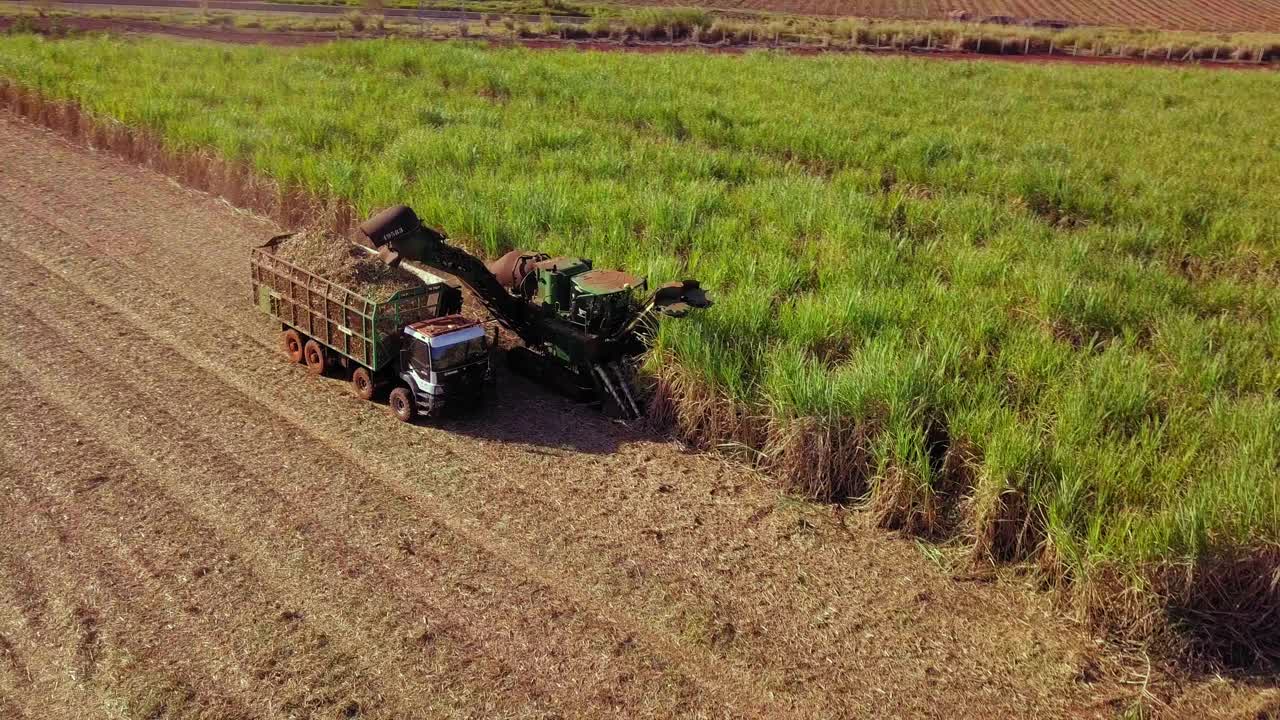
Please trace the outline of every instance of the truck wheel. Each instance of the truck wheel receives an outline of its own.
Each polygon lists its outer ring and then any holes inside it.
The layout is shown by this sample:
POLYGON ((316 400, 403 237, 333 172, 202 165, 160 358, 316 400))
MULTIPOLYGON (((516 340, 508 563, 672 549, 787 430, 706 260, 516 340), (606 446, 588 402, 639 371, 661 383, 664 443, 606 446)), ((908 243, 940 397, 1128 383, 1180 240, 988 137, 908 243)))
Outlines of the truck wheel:
POLYGON ((309 372, 314 375, 323 375, 328 367, 328 361, 327 354, 324 347, 314 340, 308 340, 304 346, 304 359, 309 372))
POLYGON ((389 397, 389 406, 396 418, 404 422, 411 422, 414 418, 415 414, 415 403, 411 391, 406 387, 401 386, 393 389, 389 397))
POLYGON ((352 378, 352 384, 355 395, 359 398, 367 401, 373 399, 375 394, 375 386, 369 371, 363 367, 358 367, 353 371, 352 378))
POLYGON ((284 349, 290 361, 294 363, 301 363, 304 359, 304 342, 301 335, 296 330, 290 329, 284 332, 282 336, 284 349))

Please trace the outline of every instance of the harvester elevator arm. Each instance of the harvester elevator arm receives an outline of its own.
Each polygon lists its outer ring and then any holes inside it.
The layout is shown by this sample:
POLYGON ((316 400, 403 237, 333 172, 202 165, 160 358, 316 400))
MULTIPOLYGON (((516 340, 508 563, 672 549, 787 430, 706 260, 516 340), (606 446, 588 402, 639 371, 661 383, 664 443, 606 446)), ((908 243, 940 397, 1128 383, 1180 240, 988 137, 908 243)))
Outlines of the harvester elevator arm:
POLYGON ((517 335, 529 346, 537 346, 542 339, 528 317, 524 303, 510 294, 499 282, 480 259, 448 243, 446 235, 422 225, 413 210, 401 205, 386 209, 360 225, 360 229, 378 250, 384 261, 395 267, 403 260, 414 261, 454 276, 468 287, 497 321, 517 335))

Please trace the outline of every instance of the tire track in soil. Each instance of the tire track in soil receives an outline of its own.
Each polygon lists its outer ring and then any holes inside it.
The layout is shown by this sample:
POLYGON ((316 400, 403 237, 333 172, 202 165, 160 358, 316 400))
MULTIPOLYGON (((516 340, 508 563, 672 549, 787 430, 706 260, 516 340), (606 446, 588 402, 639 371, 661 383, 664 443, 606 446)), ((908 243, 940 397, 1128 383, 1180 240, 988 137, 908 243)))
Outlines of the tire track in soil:
MULTIPOLYGON (((41 591, 28 565, 19 559, 12 563, 4 561, 7 556, 4 545, 0 545, 0 625, 11 648, 8 669, 0 662, 1 698, 6 698, 15 709, 21 703, 34 718, 51 717, 47 712, 49 707, 78 708, 77 712, 62 712, 59 717, 90 716, 87 708, 95 705, 86 700, 83 692, 77 693, 65 686, 65 676, 51 675, 50 670, 58 664, 48 650, 32 640, 37 637, 48 636, 51 632, 43 621, 50 604, 40 595, 38 603, 33 602, 41 591)), ((16 476, 17 470, 6 465, 0 456, 0 478, 16 476)))
POLYGON ((0 676, 11 694, 15 688, 31 684, 30 673, 25 663, 12 642, 4 633, 0 631, 0 676))
MULTIPOLYGON (((117 700, 102 688, 90 688, 78 683, 68 670, 75 664, 75 655, 64 650, 75 647, 78 638, 73 626, 65 622, 73 617, 75 603, 65 604, 59 598, 46 598, 39 624, 31 622, 25 592, 47 592, 46 583, 36 583, 20 575, 32 576, 33 572, 24 556, 14 552, 15 545, 7 541, 0 543, 0 622, 4 622, 10 640, 21 653, 28 677, 15 689, 11 701, 21 703, 30 717, 63 720, 68 717, 93 717, 96 710, 113 703, 117 700), (50 647, 49 638, 66 638, 68 642, 50 647)), ((14 473, 18 471, 6 467, 0 457, 0 469, 14 473)), ((4 506, 0 506, 0 517, 5 516, 4 506)))
MULTIPOLYGON (((131 496, 154 491, 148 489, 149 483, 129 483, 128 490, 131 496)), ((120 510, 134 516, 136 518, 139 514, 139 512, 144 513, 148 510, 146 507, 130 509, 126 501, 120 509, 120 510)), ((181 502, 182 498, 165 498, 166 503, 161 506, 163 510, 169 510, 168 515, 168 519, 172 520, 174 513, 169 509, 169 505, 181 502)), ((442 628, 444 632, 434 632, 435 637, 433 640, 445 639, 441 635, 449 635, 447 626, 442 628)), ((83 428, 77 428, 75 421, 68 418, 64 421, 66 426, 71 428, 75 428, 84 432, 83 428)), ((273 612, 277 612, 280 607, 290 607, 287 605, 281 605, 278 603, 269 603, 269 609, 273 612)), ((31 388, 27 394, 36 397, 41 397, 42 390, 35 388, 31 388)), ((205 528, 195 528, 193 532, 198 533, 213 534, 212 530, 205 528)), ((109 546, 110 535, 98 539, 109 546)), ((421 717, 421 715, 415 713, 408 715, 396 715, 399 717, 404 717, 408 716, 415 717, 421 717)), ((110 518, 102 518, 94 517, 94 524, 99 521, 104 520, 110 520, 110 518)), ((479 706, 480 703, 474 702, 477 698, 469 698, 472 702, 472 706, 479 706)), ((431 617, 448 616, 441 613, 433 613, 431 617)), ((120 484, 119 478, 113 478, 112 484, 120 484)), ((246 588, 236 588, 235 592, 244 592, 246 588)), ((508 712, 504 713, 504 716, 515 714, 508 708, 508 712)), ((287 611, 281 614, 292 616, 296 614, 287 611)), ((288 620, 301 620, 301 617, 289 617, 288 620)), ((95 455, 98 452, 110 452, 109 449, 104 451, 95 451, 95 455)), ((152 538, 147 541, 154 543, 156 539, 152 538)), ((339 706, 346 706, 348 703, 343 702, 339 706)), ((330 683, 327 682, 322 685, 327 687, 330 683)), ((149 448, 148 450, 144 450, 144 454, 150 452, 149 448)), ((290 703, 284 703, 286 709, 290 703)), ((184 533, 184 537, 191 536, 184 533)), ((233 553, 230 557, 234 557, 233 553)), ((5 363, 0 363, 1 366, 5 363)), ((241 622, 244 619, 240 618, 241 622)), ((451 668, 456 670, 458 668, 451 668)))
MULTIPOLYGON (((27 664, 27 660, 15 645, 10 636, 14 631, 3 598, 3 592, 0 590, 0 717, 11 718, 27 718, 26 714, 17 704, 17 698, 27 694, 33 683, 33 677, 27 664)), ((0 461, 0 473, 7 470, 0 461)))
MULTIPOLYGON (((355 583, 346 593, 375 597, 381 589, 394 588, 401 602, 422 599, 422 588, 411 585, 414 572, 431 572, 416 553, 407 559, 364 553, 342 538, 361 535, 375 545, 387 536, 379 531, 387 519, 412 528, 413 514, 408 508, 385 506, 374 496, 336 496, 334 505, 311 510, 289 505, 294 497, 309 497, 313 502, 333 493, 330 488, 360 488, 360 471, 339 474, 339 467, 326 452, 311 460, 307 443, 293 433, 273 444, 272 417, 262 417, 265 407, 256 402, 225 402, 237 395, 213 380, 208 391, 195 379, 208 374, 199 367, 133 349, 154 346, 153 338, 130 333, 130 322, 104 309, 92 309, 98 325, 113 328, 112 351, 106 355, 77 357, 70 348, 106 349, 106 339, 80 333, 85 323, 75 324, 86 302, 72 301, 59 317, 49 310, 59 302, 52 294, 42 292, 28 305, 7 296, 3 313, 13 326, 50 342, 34 364, 0 350, 0 359, 17 368, 17 376, 34 378, 43 393, 55 392, 57 380, 40 378, 42 367, 58 367, 71 376, 97 376, 118 393, 86 389, 87 405, 114 408, 143 407, 144 422, 122 421, 127 437, 145 436, 148 426, 160 427, 168 445, 144 446, 146 455, 165 456, 170 445, 179 445, 183 460, 165 458, 167 476, 180 476, 184 463, 219 468, 238 479, 209 515, 230 517, 222 534, 248 533, 259 539, 272 533, 273 526, 305 528, 308 544, 327 543, 323 551, 308 549, 307 566, 322 565, 328 556, 342 559, 332 575, 313 578, 311 585, 355 583), (271 485, 294 488, 289 479, 258 470, 279 456, 279 447, 289 451, 293 473, 309 479, 290 493, 277 493, 271 485), (342 526, 343 514, 369 516, 362 527, 342 526), (382 575, 376 570, 396 562, 412 566, 396 575, 382 575), (182 417, 202 416, 199 425, 182 421, 182 417), (219 433, 205 432, 205 424, 217 424, 219 433), (130 375, 147 379, 145 385, 127 379, 130 375), (259 445, 271 446, 273 451, 250 451, 259 445), (258 528, 261 518, 275 518, 258 528)), ((405 625, 424 613, 435 617, 468 617, 469 646, 494 646, 482 628, 500 627, 508 633, 497 646, 508 658, 495 673, 513 678, 522 662, 525 675, 533 675, 531 663, 550 645, 556 663, 547 669, 546 685, 532 693, 534 699, 568 703, 559 710, 571 713, 575 702, 594 705, 570 692, 552 693, 558 674, 571 664, 584 693, 605 698, 628 698, 635 703, 653 703, 672 693, 662 714, 710 713, 713 706, 735 707, 726 697, 700 709, 689 686, 705 683, 697 678, 668 675, 666 658, 645 658, 645 641, 586 617, 573 601, 554 601, 545 608, 551 621, 520 614, 519 602, 531 596, 555 596, 555 588, 522 582, 500 594, 494 590, 494 579, 505 577, 500 561, 481 552, 468 561, 461 547, 449 561, 435 560, 451 572, 480 563, 472 575, 455 580, 453 588, 486 589, 486 604, 463 603, 437 608, 382 608, 375 615, 386 617, 398 614, 405 625), (610 678, 594 678, 602 658, 609 658, 610 678), (521 643, 521 634, 539 632, 521 643)), ((217 494, 217 477, 193 478, 206 494, 217 494)), ((447 528, 423 527, 419 535, 447 536, 447 528)), ((190 497, 174 497, 174 502, 192 501, 190 497)))
MULTIPOLYGON (((1081 688, 1068 684, 1026 695, 1025 663, 997 638, 1040 643, 1013 593, 996 591, 978 600, 933 582, 929 588, 949 612, 931 614, 917 598, 919 578, 901 571, 922 563, 909 543, 891 545, 871 535, 843 541, 854 553, 816 543, 797 551, 793 530, 771 515, 762 523, 753 522, 760 500, 775 502, 770 492, 743 491, 743 482, 717 479, 688 489, 710 491, 710 499, 687 495, 679 470, 662 472, 661 465, 675 456, 667 446, 626 448, 604 459, 574 457, 575 471, 566 474, 565 459, 533 455, 424 428, 402 428, 350 398, 335 383, 314 380, 279 362, 261 339, 265 324, 250 311, 232 304, 247 293, 247 282, 238 271, 250 242, 238 240, 239 248, 214 241, 164 247, 164 253, 108 259, 82 257, 83 248, 55 228, 94 234, 100 227, 73 219, 80 194, 45 209, 26 202, 3 214, 55 216, 54 230, 41 226, 42 245, 28 247, 33 258, 129 311, 163 344, 255 399, 274 398, 273 411, 374 474, 380 474, 401 502, 439 514, 502 554, 510 553, 549 585, 575 578, 574 593, 635 627, 637 613, 661 628, 656 637, 678 652, 691 645, 700 665, 729 662, 734 675, 757 674, 766 692, 830 703, 827 707, 872 707, 896 689, 900 711, 927 714, 931 705, 927 692, 900 691, 901 684, 940 690, 933 668, 943 662, 949 669, 940 682, 959 688, 973 708, 1004 701, 1054 714, 1083 700, 1081 688), (553 483, 492 483, 490 474, 473 469, 465 454, 478 451, 517 478, 567 475, 553 483), (615 530, 609 519, 619 513, 644 516, 645 527, 615 530), (968 647, 975 623, 991 624, 987 647, 968 647), (430 491, 404 478, 423 478, 422 461, 438 464, 430 491), (783 610, 795 584, 804 582, 804 606, 783 610), (176 296, 148 278, 189 284, 176 296), (837 622, 815 630, 810 619, 834 611, 837 622), (601 476, 628 476, 626 483, 598 485, 601 476), (497 527, 515 543, 475 529, 497 527), (904 621, 921 626, 913 637, 903 637, 904 621), (866 663, 881 670, 868 675, 850 671, 866 663), (1012 604, 1010 613, 992 613, 991 604, 1012 604), (849 571, 874 581, 842 582, 849 571), (407 450, 391 458, 385 449, 399 445, 407 450), (196 311, 185 298, 195 296, 202 306, 196 311), (676 502, 653 503, 651 497, 668 497, 676 502), (448 506, 470 508, 461 517, 448 506)), ((600 423, 554 400, 522 401, 517 411, 529 408, 554 417, 559 407, 566 423, 600 423)), ((122 217, 131 211, 149 219, 148 209, 121 203, 100 213, 120 228, 153 227, 122 217)), ((166 199, 180 191, 159 187, 155 206, 193 204, 192 196, 166 199)), ((720 475, 727 470, 722 463, 698 459, 696 468, 720 475)), ((803 534, 817 535, 809 520, 792 518, 803 534)), ((36 230, 17 226, 14 236, 33 235, 36 230)), ((3 180, 5 196, 18 190, 3 180)))
MULTIPOLYGON (((256 481, 260 478, 252 478, 253 482, 258 482, 256 481)), ((139 490, 137 491, 142 491, 143 488, 135 488, 139 490)), ((23 368, 22 370, 27 370, 27 368, 23 368)), ((437 614, 440 615, 444 615, 442 611, 442 614, 437 614)), ((59 337, 57 336, 51 336, 54 337, 59 337)), ((95 405, 96 403, 98 401, 95 401, 95 405)))
MULTIPOLYGON (((10 553, 9 562, 0 565, 0 572, 12 573, 8 584, 18 589, 11 603, 35 636, 50 635, 67 626, 47 618, 71 617, 74 640, 63 644, 88 665, 73 673, 92 681, 103 641, 100 618, 118 616, 98 611, 101 602, 80 601, 67 603, 77 587, 92 587, 131 603, 127 590, 150 584, 157 570, 137 561, 119 541, 138 528, 128 520, 147 488, 138 488, 138 495, 120 504, 117 516, 101 515, 97 506, 76 507, 74 498, 100 501, 104 496, 100 489, 109 474, 123 473, 122 466, 103 447, 83 442, 88 433, 42 401, 32 386, 12 382, 0 391, 0 406, 12 416, 25 419, 17 433, 0 437, 0 467, 10 480, 11 502, 6 511, 10 520, 0 529, 13 535, 2 547, 10 553), (47 578, 44 568, 61 567, 78 580, 55 591, 37 578, 47 578), (34 615, 29 604, 19 608, 18 596, 25 600, 28 593, 41 595, 41 616, 34 615), (109 567, 100 567, 96 549, 110 550, 109 567), (87 512, 99 513, 93 523, 78 524, 72 521, 87 512), (99 529, 121 523, 111 534, 99 529), (40 438, 39 443, 21 442, 18 438, 40 438), (11 528, 25 528, 26 532, 14 532, 11 528), (78 542, 89 536, 93 542, 78 542), (68 565, 67 558, 79 560, 68 565), (33 566, 35 556, 42 560, 33 566)), ((128 607, 159 626, 168 618, 147 612, 151 604, 133 604, 128 607)), ((163 591, 149 593, 158 605, 172 604, 163 591)), ((174 557, 184 553, 175 547, 174 557)))
POLYGON ((52 504, 27 486, 37 475, 29 464, 15 460, 8 451, 12 441, 0 453, 0 465, 9 477, 23 479, 13 486, 15 499, 0 510, 0 578, 4 578, 0 606, 24 614, 18 594, 8 592, 13 571, 31 575, 38 566, 40 581, 23 587, 40 592, 49 600, 37 631, 34 623, 13 622, 14 639, 26 655, 31 681, 14 697, 24 699, 33 716, 57 718, 99 716, 108 709, 163 709, 163 695, 169 695, 186 707, 203 706, 226 718, 248 717, 244 707, 208 686, 203 694, 193 691, 198 681, 183 666, 183 654, 157 641, 147 626, 158 627, 163 620, 153 614, 151 606, 128 599, 119 588, 128 581, 105 563, 97 545, 86 544, 77 530, 67 526, 52 504), (146 624, 126 623, 125 616, 147 618, 146 624), (136 684, 144 678, 154 678, 156 682, 136 684))
POLYGON ((37 560, 48 591, 65 605, 64 619, 54 630, 26 640, 27 647, 55 646, 65 651, 41 662, 41 685, 73 685, 73 692, 90 695, 79 713, 58 705, 48 697, 38 698, 38 688, 26 687, 16 696, 27 697, 29 708, 54 712, 53 717, 92 717, 107 707, 130 711, 140 717, 153 717, 162 712, 176 712, 185 717, 249 718, 248 705, 226 693, 234 686, 207 681, 182 648, 166 644, 156 631, 166 621, 154 611, 156 606, 128 596, 122 588, 131 584, 115 557, 105 557, 101 551, 103 536, 84 534, 64 524, 65 517, 53 514, 54 505, 41 498, 38 507, 18 505, 0 510, 5 526, 0 531, 0 559, 8 565, 26 558, 37 560))
MULTIPOLYGON (((14 384, 1 393, 5 408, 24 418, 23 436, 46 438, 37 446, 0 442, 0 453, 16 459, 9 464, 26 468, 17 487, 30 497, 22 507, 47 519, 60 545, 75 544, 78 556, 86 560, 71 570, 85 574, 97 587, 109 589, 123 609, 105 616, 134 619, 114 634, 118 637, 149 638, 142 655, 161 654, 164 667, 208 668, 215 687, 238 699, 237 711, 217 715, 243 717, 263 698, 234 691, 272 687, 267 704, 285 712, 377 707, 364 699, 368 689, 341 693, 346 680, 373 674, 354 670, 356 648, 337 651, 339 644, 295 621, 285 607, 236 561, 236 555, 218 542, 214 529, 199 525, 137 468, 94 439, 93 432, 43 399, 39 389, 24 383, 14 384), (329 703, 306 697, 313 685, 323 687, 328 695, 341 695, 329 703), (173 644, 185 640, 178 653, 173 644)), ((440 716, 427 706, 414 708, 414 717, 440 716)), ((201 687, 188 673, 178 687, 201 687)), ((56 560, 46 560, 40 567, 56 566, 56 560)), ((27 552, 40 553, 40 542, 27 552)))

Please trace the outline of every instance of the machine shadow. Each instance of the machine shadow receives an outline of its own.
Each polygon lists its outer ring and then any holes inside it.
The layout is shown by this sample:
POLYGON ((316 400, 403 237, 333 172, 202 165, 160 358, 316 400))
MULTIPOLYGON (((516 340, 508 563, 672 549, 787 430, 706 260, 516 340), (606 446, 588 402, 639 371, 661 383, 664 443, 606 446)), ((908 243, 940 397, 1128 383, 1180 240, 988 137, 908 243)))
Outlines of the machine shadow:
POLYGON ((615 453, 622 444, 655 438, 654 434, 640 427, 624 425, 608 417, 593 406, 577 403, 503 367, 498 367, 494 390, 482 407, 451 412, 429 423, 442 430, 474 438, 509 444, 525 445, 537 449, 593 454, 615 453))

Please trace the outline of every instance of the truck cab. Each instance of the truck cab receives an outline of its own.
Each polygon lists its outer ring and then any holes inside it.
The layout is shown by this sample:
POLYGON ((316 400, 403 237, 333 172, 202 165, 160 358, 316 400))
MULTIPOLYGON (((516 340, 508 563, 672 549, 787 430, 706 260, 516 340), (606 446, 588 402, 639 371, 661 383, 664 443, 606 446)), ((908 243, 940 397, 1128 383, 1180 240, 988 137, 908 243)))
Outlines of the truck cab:
POLYGON ((416 415, 435 415, 448 406, 454 407, 472 405, 479 400, 492 374, 491 351, 496 343, 496 328, 491 338, 484 324, 458 315, 449 315, 404 326, 400 352, 399 371, 400 384, 392 391, 389 401, 391 408, 399 419, 410 422, 416 415))

